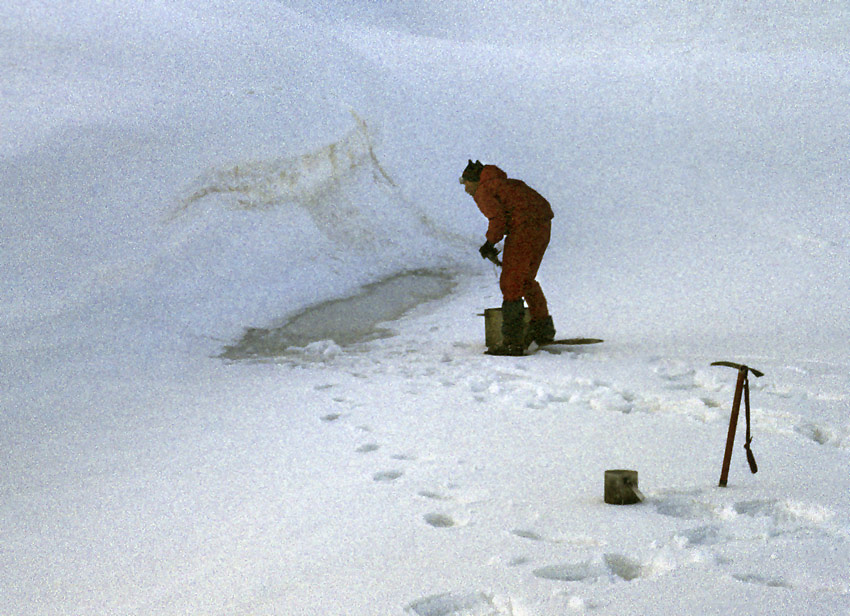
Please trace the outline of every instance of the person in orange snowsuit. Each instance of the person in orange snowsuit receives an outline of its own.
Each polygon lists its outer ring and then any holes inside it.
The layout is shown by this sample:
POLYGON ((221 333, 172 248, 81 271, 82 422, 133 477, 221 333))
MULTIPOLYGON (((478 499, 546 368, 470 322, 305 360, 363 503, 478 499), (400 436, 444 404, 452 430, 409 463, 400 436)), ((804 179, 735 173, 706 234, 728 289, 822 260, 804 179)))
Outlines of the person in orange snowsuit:
POLYGON ((544 293, 535 278, 550 240, 551 221, 554 215, 548 201, 521 180, 509 178, 498 166, 469 161, 460 179, 480 210, 489 221, 485 242, 479 250, 483 258, 495 258, 498 252, 494 245, 505 238, 500 286, 503 295, 502 314, 502 328, 503 346, 487 351, 492 354, 507 355, 522 355, 531 340, 540 344, 554 340, 555 330, 544 293), (525 311, 523 298, 527 304, 531 319, 527 337, 523 335, 525 311))

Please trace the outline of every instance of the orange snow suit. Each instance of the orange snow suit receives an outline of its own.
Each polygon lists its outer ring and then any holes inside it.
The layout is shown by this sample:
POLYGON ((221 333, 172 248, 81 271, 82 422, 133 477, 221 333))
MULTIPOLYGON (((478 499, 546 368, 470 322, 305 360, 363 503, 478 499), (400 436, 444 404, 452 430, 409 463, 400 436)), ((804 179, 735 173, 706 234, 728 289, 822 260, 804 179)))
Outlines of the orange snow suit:
POLYGON ((494 245, 506 236, 502 258, 503 263, 500 284, 504 301, 526 300, 533 321, 549 317, 546 299, 539 284, 535 279, 550 238, 551 220, 554 216, 549 202, 522 181, 510 178, 496 165, 485 165, 481 171, 480 182, 474 197, 477 206, 489 221, 486 239, 494 245))

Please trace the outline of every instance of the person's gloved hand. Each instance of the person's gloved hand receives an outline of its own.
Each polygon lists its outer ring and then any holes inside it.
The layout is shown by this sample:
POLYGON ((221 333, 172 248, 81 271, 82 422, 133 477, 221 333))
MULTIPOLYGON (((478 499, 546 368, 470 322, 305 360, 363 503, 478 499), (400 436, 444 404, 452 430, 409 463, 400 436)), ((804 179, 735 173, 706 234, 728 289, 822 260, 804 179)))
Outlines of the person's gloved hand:
POLYGON ((479 251, 483 259, 493 260, 498 256, 499 252, 491 242, 487 241, 480 247, 479 251))

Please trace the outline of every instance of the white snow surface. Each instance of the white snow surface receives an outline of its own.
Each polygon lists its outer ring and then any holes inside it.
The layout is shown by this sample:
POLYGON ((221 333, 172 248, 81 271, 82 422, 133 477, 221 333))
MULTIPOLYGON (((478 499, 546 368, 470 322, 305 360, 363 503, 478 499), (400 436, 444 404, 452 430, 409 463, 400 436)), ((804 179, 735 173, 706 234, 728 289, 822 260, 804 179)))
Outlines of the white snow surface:
POLYGON ((592 614, 850 614, 850 351, 850 216, 850 8, 845 1, 418 2, 225 0, 73 1, 21 0, 0 6, 0 410, 0 613, 7 615, 387 615, 444 616, 592 614), (485 357, 482 310, 500 304, 496 270, 476 254, 487 224, 456 180, 469 157, 495 164, 544 193, 554 207, 553 238, 539 275, 560 335, 603 337, 603 345, 542 350, 526 358, 485 357), (717 487, 737 374, 715 360, 743 362, 766 373, 751 380, 753 447, 760 471, 750 475, 743 449, 743 411, 727 488, 717 487), (604 470, 637 469, 644 503, 620 507, 603 503, 604 470), (227 352, 259 333, 279 344, 261 354, 227 352), (359 297, 324 329, 324 302, 359 297), (393 295, 381 281, 410 281, 393 295))

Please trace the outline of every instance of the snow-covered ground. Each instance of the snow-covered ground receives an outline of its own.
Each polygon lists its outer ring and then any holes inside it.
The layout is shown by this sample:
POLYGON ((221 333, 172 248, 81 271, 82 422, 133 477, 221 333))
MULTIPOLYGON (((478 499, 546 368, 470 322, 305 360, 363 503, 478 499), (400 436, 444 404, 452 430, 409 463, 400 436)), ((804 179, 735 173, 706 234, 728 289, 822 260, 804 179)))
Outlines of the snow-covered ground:
POLYGON ((591 614, 850 614, 850 496, 845 487, 850 459, 850 221, 850 8, 840 2, 529 2, 438 2, 153 0, 143 3, 20 0, 0 6, 0 324, 0 611, 4 614, 312 614, 449 616, 591 614), (604 345, 544 350, 523 359, 484 356, 482 309, 500 305, 496 270, 477 256, 486 223, 456 181, 469 156, 496 164, 543 192, 555 209, 553 240, 540 274, 560 335, 604 337, 604 345), (766 373, 751 380, 756 475, 746 467, 741 420, 727 489, 717 487, 736 375, 715 360, 742 361, 766 373), (644 503, 620 507, 602 502, 605 469, 637 469, 644 503))

